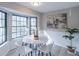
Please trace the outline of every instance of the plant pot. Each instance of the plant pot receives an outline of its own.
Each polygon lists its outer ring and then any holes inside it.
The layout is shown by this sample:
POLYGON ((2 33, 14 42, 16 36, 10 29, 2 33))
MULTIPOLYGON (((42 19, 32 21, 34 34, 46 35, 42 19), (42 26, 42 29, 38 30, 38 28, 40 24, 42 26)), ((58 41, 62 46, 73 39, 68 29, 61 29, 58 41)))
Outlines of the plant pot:
POLYGON ((75 49, 77 49, 75 47, 67 46, 69 52, 74 53, 75 53, 75 49))
POLYGON ((34 35, 34 40, 39 40, 38 35, 34 35))

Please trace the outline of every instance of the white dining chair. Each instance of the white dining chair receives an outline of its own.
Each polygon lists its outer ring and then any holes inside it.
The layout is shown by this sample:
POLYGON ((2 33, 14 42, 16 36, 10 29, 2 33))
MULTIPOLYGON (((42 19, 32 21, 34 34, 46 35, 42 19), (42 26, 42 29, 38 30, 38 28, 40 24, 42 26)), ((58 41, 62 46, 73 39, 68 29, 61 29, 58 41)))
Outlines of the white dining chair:
POLYGON ((28 53, 32 51, 32 49, 26 46, 22 46, 21 48, 20 46, 18 53, 19 51, 19 56, 24 56, 28 55, 28 53))
MULTIPOLYGON (((64 53, 64 52, 61 46, 59 46, 55 44, 54 43, 52 52, 54 56, 58 56, 63 53, 64 53), (63 51, 62 52, 62 53, 59 52, 63 51)), ((65 49, 64 48, 64 50, 65 50, 65 49)))
POLYGON ((51 57, 52 53, 51 50, 52 52, 53 48, 52 50, 54 43, 51 43, 51 44, 40 46, 42 47, 38 47, 38 51, 39 50, 42 52, 49 53, 51 57))
POLYGON ((10 48, 7 54, 5 55, 8 56, 24 56, 33 50, 31 48, 26 46, 22 46, 22 42, 21 38, 16 39, 18 40, 13 40, 8 44, 10 44, 10 48))
POLYGON ((7 52, 6 56, 15 56, 16 55, 17 56, 19 54, 15 53, 18 47, 15 43, 15 41, 13 40, 9 42, 9 48, 10 46, 8 53, 7 52))
POLYGON ((28 53, 32 51, 32 49, 26 45, 27 46, 23 45, 23 44, 22 40, 17 40, 16 44, 18 47, 17 52, 18 50, 18 55, 20 56, 24 56, 28 54, 28 53))

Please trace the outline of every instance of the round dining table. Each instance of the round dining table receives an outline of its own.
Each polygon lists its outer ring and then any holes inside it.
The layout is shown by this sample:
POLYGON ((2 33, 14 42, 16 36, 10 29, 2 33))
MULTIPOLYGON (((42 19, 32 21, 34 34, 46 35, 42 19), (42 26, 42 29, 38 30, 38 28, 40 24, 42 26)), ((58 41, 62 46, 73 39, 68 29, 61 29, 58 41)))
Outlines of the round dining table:
POLYGON ((46 36, 38 36, 38 39, 35 40, 35 37, 31 35, 29 36, 27 36, 23 38, 23 43, 29 44, 33 46, 33 49, 38 49, 36 48, 42 45, 46 44, 46 43, 48 40, 46 36))

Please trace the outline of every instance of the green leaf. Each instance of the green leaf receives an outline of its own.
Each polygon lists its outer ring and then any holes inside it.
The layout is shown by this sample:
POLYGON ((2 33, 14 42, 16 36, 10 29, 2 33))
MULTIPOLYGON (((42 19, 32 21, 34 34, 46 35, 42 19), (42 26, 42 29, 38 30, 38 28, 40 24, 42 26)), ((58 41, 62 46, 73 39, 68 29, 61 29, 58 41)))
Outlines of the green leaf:
POLYGON ((79 30, 76 28, 66 28, 66 32, 70 33, 72 36, 72 34, 79 33, 79 30))
POLYGON ((65 38, 71 40, 74 38, 73 34, 79 33, 79 29, 75 28, 66 28, 66 32, 69 34, 62 36, 65 38))
POLYGON ((70 41, 71 40, 75 37, 73 36, 64 35, 63 38, 64 36, 67 40, 67 37, 70 41))
POLYGON ((66 39, 70 37, 67 35, 62 36, 66 38, 66 39))

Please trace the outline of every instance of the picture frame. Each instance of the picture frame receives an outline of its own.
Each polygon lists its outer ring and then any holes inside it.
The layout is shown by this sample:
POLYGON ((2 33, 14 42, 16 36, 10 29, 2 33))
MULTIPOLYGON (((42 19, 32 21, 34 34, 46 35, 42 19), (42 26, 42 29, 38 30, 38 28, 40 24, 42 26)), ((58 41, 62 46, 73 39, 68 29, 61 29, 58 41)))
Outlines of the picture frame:
POLYGON ((48 14, 47 24, 47 28, 58 29, 63 29, 67 28, 67 13, 59 13, 61 14, 49 15, 48 14))

